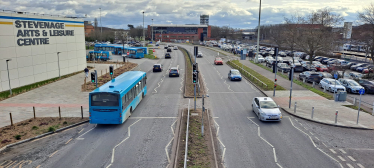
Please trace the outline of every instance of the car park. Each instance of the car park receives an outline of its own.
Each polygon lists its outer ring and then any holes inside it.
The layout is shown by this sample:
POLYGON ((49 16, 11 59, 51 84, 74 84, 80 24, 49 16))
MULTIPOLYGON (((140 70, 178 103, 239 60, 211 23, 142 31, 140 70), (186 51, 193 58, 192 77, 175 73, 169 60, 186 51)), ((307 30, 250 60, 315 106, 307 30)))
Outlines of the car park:
POLYGON ((203 53, 200 51, 198 51, 198 53, 196 57, 203 57, 203 53))
POLYGON ((163 68, 161 64, 154 64, 153 67, 153 72, 162 72, 163 68))
POLYGON ((366 93, 374 93, 374 81, 370 81, 366 79, 362 79, 358 80, 358 83, 362 86, 364 87, 366 93))
POLYGON ((316 71, 325 72, 329 71, 328 70, 328 68, 324 65, 320 64, 318 65, 319 64, 315 65, 316 71))
POLYGON ((313 83, 311 82, 319 83, 321 79, 321 76, 320 78, 319 73, 310 71, 306 71, 299 74, 299 79, 302 80, 306 80, 304 81, 309 82, 313 83))
POLYGON ((169 53, 165 53, 165 59, 171 59, 171 54, 169 53))
POLYGON ((282 72, 286 73, 290 72, 290 68, 288 64, 284 63, 278 63, 277 66, 277 70, 282 72))
POLYGON ((329 91, 332 92, 342 91, 346 91, 344 86, 341 85, 340 82, 334 79, 328 78, 324 78, 320 81, 319 86, 322 88, 324 88, 329 91))
POLYGON ((170 67, 169 73, 169 77, 179 77, 179 71, 177 67, 172 67, 171 69, 170 67))
POLYGON ((214 64, 217 65, 223 65, 223 61, 222 58, 218 57, 216 57, 214 61, 214 64))
POLYGON ((278 105, 274 102, 274 100, 269 97, 255 97, 252 102, 252 110, 257 116, 259 120, 264 121, 281 121, 282 117, 282 114, 280 110, 278 105))
POLYGON ((324 78, 333 78, 333 77, 330 73, 324 72, 317 72, 321 78, 321 80, 324 78))
POLYGON ((360 88, 361 89, 364 89, 364 87, 362 87, 359 83, 354 80, 350 79, 344 79, 340 78, 338 81, 345 87, 348 93, 359 93, 360 88))
POLYGON ((228 78, 232 81, 234 80, 238 80, 241 81, 242 79, 242 77, 240 73, 237 69, 231 69, 228 74, 228 78))

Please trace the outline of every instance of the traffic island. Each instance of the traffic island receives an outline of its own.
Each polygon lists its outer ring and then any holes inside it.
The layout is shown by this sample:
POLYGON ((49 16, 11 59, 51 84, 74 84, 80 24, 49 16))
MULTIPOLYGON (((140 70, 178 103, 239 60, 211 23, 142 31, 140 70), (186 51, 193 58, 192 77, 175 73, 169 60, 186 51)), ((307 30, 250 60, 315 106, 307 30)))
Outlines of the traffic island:
POLYGON ((80 117, 61 117, 63 118, 55 117, 39 117, 34 119, 34 118, 15 123, 13 125, 10 125, 0 128, 0 152, 6 146, 12 144, 18 143, 27 140, 31 140, 31 139, 47 133, 52 133, 59 129, 71 126, 78 123, 88 121, 87 117, 82 118, 80 117))
MULTIPOLYGON (((190 109, 189 128, 188 132, 187 155, 187 167, 221 167, 221 164, 216 164, 222 162, 216 160, 219 159, 217 146, 218 142, 214 133, 215 132, 211 126, 212 121, 209 116, 208 112, 204 112, 204 136, 202 136, 202 109, 196 109, 196 111, 190 109)), ((173 167, 184 167, 186 143, 186 132, 188 117, 188 109, 184 109, 183 112, 180 130, 179 132, 178 147, 177 159, 173 167)))

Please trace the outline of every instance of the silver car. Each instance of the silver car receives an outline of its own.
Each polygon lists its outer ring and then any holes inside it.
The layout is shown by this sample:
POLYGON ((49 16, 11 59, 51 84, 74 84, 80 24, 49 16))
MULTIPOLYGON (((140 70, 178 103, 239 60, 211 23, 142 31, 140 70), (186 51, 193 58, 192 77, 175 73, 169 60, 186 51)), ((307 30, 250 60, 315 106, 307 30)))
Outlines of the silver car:
POLYGON ((358 83, 354 80, 350 79, 346 79, 340 78, 338 81, 345 87, 348 93, 359 93, 360 88, 361 89, 364 89, 364 87, 363 87, 358 83))
POLYGON ((253 100, 252 105, 252 109, 254 113, 258 116, 259 120, 264 121, 281 121, 282 117, 282 114, 280 110, 279 111, 279 106, 269 97, 255 97, 253 100))

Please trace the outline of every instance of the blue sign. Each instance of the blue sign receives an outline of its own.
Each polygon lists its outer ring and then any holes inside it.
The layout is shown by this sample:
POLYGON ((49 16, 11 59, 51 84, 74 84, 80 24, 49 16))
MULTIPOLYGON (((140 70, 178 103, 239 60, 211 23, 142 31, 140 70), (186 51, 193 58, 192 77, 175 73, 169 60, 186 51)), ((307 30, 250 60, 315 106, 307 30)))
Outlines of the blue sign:
POLYGON ((360 96, 361 95, 365 93, 365 89, 360 89, 359 92, 360 96))
POLYGON ((334 74, 334 78, 337 79, 338 78, 338 74, 334 74))

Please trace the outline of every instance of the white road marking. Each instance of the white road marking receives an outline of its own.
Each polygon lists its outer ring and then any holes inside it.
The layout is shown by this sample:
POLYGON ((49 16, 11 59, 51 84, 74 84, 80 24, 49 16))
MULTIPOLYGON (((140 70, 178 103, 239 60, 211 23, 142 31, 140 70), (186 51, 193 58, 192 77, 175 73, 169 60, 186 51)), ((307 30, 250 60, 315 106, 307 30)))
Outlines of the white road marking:
POLYGON ((127 119, 173 119, 178 117, 130 117, 127 119))
POLYGON ((82 132, 84 129, 84 128, 78 132, 78 134, 82 132))
POLYGON ((344 154, 346 154, 346 152, 342 149, 338 149, 344 154))
POLYGON ((348 156, 348 158, 352 160, 353 162, 357 161, 351 156, 348 156))
POLYGON ((322 142, 322 144, 326 147, 328 146, 326 144, 322 142))
POLYGON ((80 137, 82 136, 94 129, 97 125, 96 123, 95 126, 81 135, 75 139, 80 140, 82 140, 85 139, 80 137))
POLYGON ((315 135, 311 132, 308 132, 312 135, 315 135))
POLYGON ((366 168, 364 166, 359 163, 357 165, 361 168, 366 168))
POLYGON ((316 138, 315 136, 316 139, 320 141, 317 136, 316 138))
POLYGON ((173 126, 176 122, 178 120, 175 120, 175 121, 171 126, 172 132, 174 136, 175 133, 173 127, 173 126))
POLYGON ((333 160, 337 162, 340 166, 342 168, 343 168, 342 164, 337 160, 322 150, 316 146, 314 142, 311 137, 312 136, 310 136, 306 133, 294 125, 291 119, 292 118, 289 118, 290 122, 291 122, 292 126, 303 133, 308 136, 311 141, 316 149, 317 149, 321 152, 328 156, 329 157, 333 160))
POLYGON ((330 149, 331 152, 335 154, 336 154, 335 150, 334 149, 330 149))
POLYGON ((341 156, 337 156, 340 160, 345 161, 347 161, 341 156))
POLYGON ((175 138, 173 137, 167 145, 166 144, 165 151, 167 156, 168 162, 170 165, 170 160, 169 155, 167 149, 167 148, 173 140, 175 138))
POLYGON ((347 163, 347 166, 350 168, 354 168, 351 164, 347 163))
POLYGON ((138 120, 132 124, 128 127, 129 132, 128 133, 128 137, 127 137, 118 144, 112 149, 112 153, 111 162, 106 168, 108 168, 113 164, 114 160, 115 149, 124 142, 130 137, 130 130, 131 126, 132 126, 141 120, 140 118, 139 120, 138 120))

